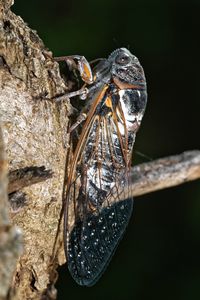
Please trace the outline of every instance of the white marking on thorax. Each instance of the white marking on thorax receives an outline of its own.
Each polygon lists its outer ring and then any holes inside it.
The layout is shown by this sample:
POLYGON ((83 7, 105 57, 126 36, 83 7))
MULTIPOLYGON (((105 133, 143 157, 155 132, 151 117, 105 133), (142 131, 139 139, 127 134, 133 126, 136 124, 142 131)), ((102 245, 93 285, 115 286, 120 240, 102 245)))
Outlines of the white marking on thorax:
MULTIPOLYGON (((143 116, 143 112, 138 112, 140 113, 134 114, 135 113, 130 114, 128 109, 129 109, 128 105, 129 104, 125 105, 124 100, 124 98, 123 98, 126 91, 124 90, 120 90, 119 92, 121 107, 123 111, 125 120, 126 121, 126 125, 129 130, 130 127, 130 131, 133 127, 133 123, 136 122, 139 126, 140 124, 143 116)), ((119 129, 121 134, 124 135, 125 133, 124 126, 125 125, 120 122, 118 122, 119 129)), ((141 92, 138 90, 137 89, 138 96, 141 97, 141 92)))
POLYGON ((120 90, 119 93, 121 106, 123 111, 124 115, 126 121, 134 121, 135 119, 135 115, 131 114, 129 114, 128 109, 129 108, 125 105, 123 97, 125 93, 125 90, 120 90))

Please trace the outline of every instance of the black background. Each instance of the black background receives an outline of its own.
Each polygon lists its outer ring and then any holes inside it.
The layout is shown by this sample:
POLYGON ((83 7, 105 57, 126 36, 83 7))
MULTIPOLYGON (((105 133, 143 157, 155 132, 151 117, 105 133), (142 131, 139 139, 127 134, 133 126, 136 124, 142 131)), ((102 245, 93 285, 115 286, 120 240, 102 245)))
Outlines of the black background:
MULTIPOLYGON (((89 60, 99 57, 106 57, 115 49, 119 47, 129 47, 132 53, 138 57, 144 68, 148 85, 148 104, 145 116, 135 144, 135 150, 143 153, 153 159, 160 157, 200 148, 199 124, 200 116, 199 82, 200 56, 199 36, 200 26, 200 0, 185 1, 127 0, 88 0, 83 1, 61 0, 36 0, 32 1, 16 0, 12 10, 20 15, 32 28, 36 29, 46 46, 53 52, 55 56, 75 54, 83 55, 89 60)), ((134 214, 124 238, 104 275, 94 287, 88 288, 79 287, 70 277, 66 266, 61 269, 60 277, 57 285, 58 289, 58 299, 124 299, 184 300, 199 299, 200 293, 200 183, 198 181, 136 198, 134 214)), ((135 153, 134 162, 138 163, 146 160, 135 153)))

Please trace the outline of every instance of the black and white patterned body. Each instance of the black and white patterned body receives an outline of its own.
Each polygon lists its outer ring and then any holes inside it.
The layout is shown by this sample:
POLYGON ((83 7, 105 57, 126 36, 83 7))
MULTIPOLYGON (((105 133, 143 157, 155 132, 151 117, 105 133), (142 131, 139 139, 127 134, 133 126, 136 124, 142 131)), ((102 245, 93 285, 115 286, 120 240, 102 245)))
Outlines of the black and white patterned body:
POLYGON ((65 210, 65 248, 67 256, 69 270, 73 278, 81 285, 90 286, 96 283, 108 264, 124 232, 132 213, 133 199, 127 196, 128 184, 128 175, 135 136, 141 122, 145 109, 147 98, 145 77, 141 66, 137 58, 123 47, 114 51, 107 59, 100 62, 94 69, 94 81, 88 88, 87 104, 82 113, 87 116, 82 126, 69 174, 67 190, 67 204, 65 210))

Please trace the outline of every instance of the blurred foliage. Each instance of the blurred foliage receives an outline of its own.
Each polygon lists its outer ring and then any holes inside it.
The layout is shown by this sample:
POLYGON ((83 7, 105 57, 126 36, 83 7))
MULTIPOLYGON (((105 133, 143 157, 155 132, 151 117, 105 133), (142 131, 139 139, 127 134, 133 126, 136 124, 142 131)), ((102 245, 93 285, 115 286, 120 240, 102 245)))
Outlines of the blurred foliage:
MULTIPOLYGON (((90 60, 99 57, 106 57, 113 49, 123 46, 128 47, 140 60, 145 69, 148 85, 149 102, 144 120, 136 141, 135 149, 154 159, 161 156, 174 154, 191 149, 200 149, 199 122, 200 109, 199 90, 199 73, 200 67, 199 56, 200 0, 187 1, 131 0, 87 0, 83 1, 61 0, 38 0, 32 1, 16 0, 13 11, 21 16, 32 28, 36 30, 46 45, 56 56, 74 54, 81 54, 90 60)), ((70 277, 66 267, 61 268, 61 275, 58 284, 58 299, 65 299, 69 297, 75 299, 126 299, 183 300, 198 299, 200 293, 200 182, 196 181, 182 186, 144 196, 136 199, 134 215, 129 226, 126 234, 102 279, 93 288, 83 288, 76 285, 70 277)), ((145 160, 135 154, 135 163, 145 160)))

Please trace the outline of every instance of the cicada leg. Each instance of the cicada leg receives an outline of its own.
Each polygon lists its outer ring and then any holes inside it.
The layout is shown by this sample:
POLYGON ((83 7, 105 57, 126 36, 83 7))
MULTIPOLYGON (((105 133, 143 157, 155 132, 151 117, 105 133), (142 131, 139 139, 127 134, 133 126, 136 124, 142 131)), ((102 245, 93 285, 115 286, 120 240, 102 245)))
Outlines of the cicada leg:
POLYGON ((53 101, 54 99, 57 103, 58 102, 71 98, 76 96, 80 96, 80 99, 84 100, 86 99, 88 94, 88 90, 85 85, 82 88, 76 91, 64 94, 64 95, 53 98, 53 101))
POLYGON ((94 81, 91 68, 90 65, 84 56, 75 55, 73 56, 67 56, 55 57, 54 59, 59 62, 61 61, 65 61, 69 67, 76 69, 80 72, 80 75, 82 79, 85 83, 82 88, 76 91, 54 98, 55 101, 57 102, 65 100, 76 96, 80 96, 80 99, 84 100, 86 99, 88 94, 88 90, 86 87, 87 84, 92 84, 94 81))
POLYGON ((81 113, 74 124, 70 127, 68 132, 70 133, 76 129, 84 120, 85 122, 85 120, 87 116, 85 113, 81 113))
POLYGON ((94 82, 93 77, 92 71, 89 63, 84 56, 75 55, 73 56, 67 56, 55 57, 54 59, 57 61, 64 61, 69 65, 75 68, 77 68, 83 81, 88 84, 92 84, 94 82))
MULTIPOLYGON (((65 61, 71 69, 72 68, 77 69, 80 73, 80 75, 82 79, 85 83, 82 87, 82 88, 76 91, 54 98, 56 102, 62 101, 79 95, 80 99, 84 100, 86 99, 88 94, 88 90, 86 86, 92 84, 95 80, 93 76, 91 68, 89 63, 84 56, 74 55, 72 56, 67 56, 55 57, 54 59, 59 62, 61 61, 65 61)), ((80 124, 86 119, 86 114, 82 113, 77 120, 71 127, 68 132, 71 132, 80 124)), ((92 64, 99 60, 99 59, 91 62, 92 64)))

